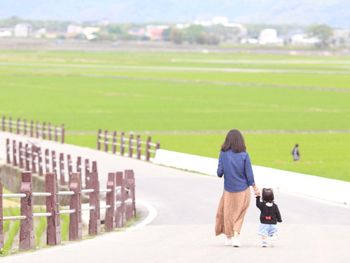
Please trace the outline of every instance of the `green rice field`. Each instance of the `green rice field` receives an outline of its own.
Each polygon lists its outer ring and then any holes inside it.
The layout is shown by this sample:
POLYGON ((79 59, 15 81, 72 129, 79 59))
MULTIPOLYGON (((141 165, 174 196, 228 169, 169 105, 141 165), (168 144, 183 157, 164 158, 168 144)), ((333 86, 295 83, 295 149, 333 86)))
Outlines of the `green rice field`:
POLYGON ((0 51, 0 115, 47 121, 58 124, 64 123, 67 128, 67 141, 74 144, 95 147, 95 134, 98 128, 122 131, 133 131, 153 135, 154 140, 160 140, 161 148, 213 157, 218 157, 219 148, 227 131, 233 127, 243 131, 251 158, 254 164, 294 171, 343 180, 350 182, 350 56, 308 56, 241 53, 161 52, 104 52, 52 51, 48 52, 32 51, 0 51), (295 143, 300 143, 301 161, 297 163, 292 162, 291 150, 295 143))

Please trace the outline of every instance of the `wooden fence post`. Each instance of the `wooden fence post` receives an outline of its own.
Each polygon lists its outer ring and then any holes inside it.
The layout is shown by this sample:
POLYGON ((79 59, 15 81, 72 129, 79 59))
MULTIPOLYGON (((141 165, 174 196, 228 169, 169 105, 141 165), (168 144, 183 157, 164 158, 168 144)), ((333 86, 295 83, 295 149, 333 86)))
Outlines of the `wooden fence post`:
POLYGON ((23 124, 23 134, 26 135, 27 135, 27 121, 28 120, 24 119, 23 124))
POLYGON ((127 219, 129 219, 136 216, 136 211, 135 192, 135 180, 134 171, 132 170, 125 170, 125 175, 126 187, 128 190, 128 198, 130 198, 132 202, 130 203, 132 204, 128 204, 129 216, 127 219))
POLYGON ((42 176, 43 176, 43 161, 42 154, 43 156, 42 150, 39 146, 38 151, 38 165, 39 175, 42 176))
POLYGON ((121 134, 121 143, 120 150, 121 156, 124 156, 125 150, 125 146, 124 142, 125 144, 124 138, 125 134, 123 131, 121 134))
POLYGON ((45 177, 45 192, 51 193, 51 196, 46 197, 46 211, 52 215, 47 218, 47 245, 56 245, 61 243, 61 232, 60 223, 59 206, 57 194, 57 176, 53 173, 48 173, 45 177))
POLYGON ((161 149, 160 148, 160 143, 161 142, 157 141, 155 150, 161 149))
POLYGON ((29 146, 27 143, 25 146, 25 170, 28 171, 30 170, 30 159, 29 146))
POLYGON ((69 153, 67 156, 67 168, 68 178, 68 182, 70 185, 70 181, 71 175, 73 171, 73 167, 72 163, 71 156, 69 153))
POLYGON ((50 166, 50 162, 49 149, 45 149, 45 173, 51 173, 53 172, 50 166))
POLYGON ((45 132, 46 127, 46 123, 44 121, 42 124, 42 135, 41 133, 42 137, 41 135, 42 139, 44 139, 45 141, 46 137, 46 130, 45 132))
POLYGON ((20 225, 20 236, 19 241, 20 239, 19 246, 20 250, 25 250, 33 248, 35 247, 33 220, 33 209, 32 186, 32 174, 29 172, 22 172, 22 180, 20 192, 25 194, 27 196, 21 199, 21 216, 25 216, 25 219, 21 220, 20 225))
POLYGON ((0 180, 0 251, 4 246, 4 241, 3 224, 3 196, 2 198, 3 192, 3 186, 0 180))
POLYGON ((116 153, 116 149, 118 148, 116 148, 117 138, 117 133, 115 130, 113 133, 112 151, 112 153, 115 154, 116 153))
POLYGON ((24 166, 24 162, 23 162, 24 160, 23 155, 23 151, 24 151, 22 142, 19 142, 19 149, 18 147, 19 155, 19 168, 21 168, 21 170, 24 166))
POLYGON ((20 130, 20 122, 21 122, 20 118, 17 118, 16 125, 16 134, 20 134, 21 133, 20 130))
POLYGON ((60 183, 61 185, 65 185, 64 167, 64 154, 62 153, 60 153, 59 158, 60 175, 60 183))
POLYGON ((150 155, 151 143, 152 139, 151 136, 148 136, 146 144, 146 150, 145 154, 146 158, 146 161, 149 161, 150 159, 150 155))
POLYGON ((9 117, 8 121, 9 131, 11 134, 13 131, 13 129, 12 126, 13 128, 12 117, 9 117))
POLYGON ((94 172, 98 173, 97 164, 96 160, 95 162, 94 160, 92 163, 92 172, 94 172))
POLYGON ((104 151, 107 152, 108 152, 108 130, 105 130, 104 135, 104 151))
POLYGON ((81 158, 79 155, 77 158, 76 167, 76 171, 77 173, 81 173, 81 158))
POLYGON ((97 150, 101 150, 101 141, 102 137, 101 139, 101 133, 102 133, 101 129, 98 130, 97 139, 97 150))
POLYGON ((129 157, 133 157, 133 143, 134 135, 131 133, 129 136, 129 157))
POLYGON ((32 173, 37 173, 37 168, 36 170, 37 162, 36 164, 37 156, 37 148, 36 146, 32 144, 31 151, 31 157, 32 155, 31 162, 32 173))
POLYGON ((52 159, 51 157, 52 163, 52 172, 57 175, 58 174, 57 171, 57 166, 56 153, 55 151, 51 151, 51 155, 52 159))
POLYGON ((125 222, 125 202, 124 204, 125 196, 124 181, 124 177, 123 172, 117 172, 116 175, 116 185, 118 190, 117 192, 116 199, 117 203, 116 214, 116 227, 118 228, 123 227, 123 226, 125 222))
POLYGON ((128 181, 128 177, 127 171, 124 171, 124 179, 125 197, 125 222, 127 222, 132 216, 133 210, 132 203, 132 199, 131 186, 128 181))
POLYGON ((136 146, 137 150, 137 159, 141 159, 141 137, 138 133, 136 143, 137 148, 136 146))
POLYGON ((74 209, 75 211, 76 212, 70 214, 69 233, 69 241, 78 240, 82 238, 82 231, 81 200, 81 190, 80 175, 77 173, 72 173, 70 177, 70 186, 69 184, 70 191, 74 192, 70 199, 70 209, 74 209))
POLYGON ((94 189, 94 192, 90 193, 90 196, 89 205, 95 209, 91 210, 90 210, 89 231, 89 235, 96 235, 99 233, 100 223, 100 199, 99 184, 98 175, 96 171, 91 171, 93 172, 90 172, 87 178, 88 179, 86 184, 87 188, 94 189))
POLYGON ((64 144, 65 142, 65 127, 63 123, 61 126, 61 144, 64 144))
POLYGON ((90 163, 89 159, 85 159, 84 164, 85 169, 84 172, 85 178, 84 183, 85 181, 85 187, 87 187, 89 178, 91 174, 91 172, 92 172, 90 167, 90 163))
POLYGON ((54 126, 54 141, 57 142, 58 142, 58 134, 57 130, 58 128, 54 126))
POLYGON ((33 120, 31 120, 30 123, 30 137, 34 137, 33 124, 33 120))
POLYGON ((115 177, 115 173, 108 173, 107 189, 110 190, 110 191, 106 193, 106 205, 109 205, 109 208, 106 208, 105 221, 105 231, 108 232, 113 230, 114 224, 114 218, 115 198, 115 188, 116 184, 115 177))
POLYGON ((13 158, 13 165, 16 166, 17 166, 17 151, 16 140, 13 140, 12 150, 13 158))
POLYGON ((10 140, 8 137, 6 140, 6 160, 9 165, 11 163, 10 154, 10 140))
POLYGON ((35 137, 38 138, 40 137, 39 132, 40 134, 39 129, 39 123, 40 122, 36 121, 35 126, 35 137))
POLYGON ((50 121, 48 124, 48 140, 50 140, 51 142, 52 138, 52 129, 50 121))

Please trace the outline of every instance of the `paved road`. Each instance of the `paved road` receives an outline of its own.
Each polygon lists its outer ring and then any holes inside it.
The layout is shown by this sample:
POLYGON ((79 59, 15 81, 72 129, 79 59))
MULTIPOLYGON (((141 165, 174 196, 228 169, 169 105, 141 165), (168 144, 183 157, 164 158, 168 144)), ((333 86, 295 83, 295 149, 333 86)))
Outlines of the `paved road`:
POLYGON ((217 204, 222 192, 222 179, 190 173, 174 169, 163 167, 140 161, 119 157, 71 146, 52 145, 58 149, 62 146, 71 151, 99 160, 100 174, 105 174, 106 170, 133 168, 136 174, 136 181, 137 197, 148 201, 157 209, 158 215, 152 223, 144 228, 133 231, 113 233, 100 236, 94 239, 76 243, 0 259, 0 262, 32 263, 51 262, 94 262, 98 259, 102 262, 231 262, 238 260, 245 262, 311 262, 329 262, 346 263, 350 262, 350 253, 348 246, 350 239, 350 209, 325 203, 319 201, 276 192, 276 200, 279 204, 284 222, 280 226, 280 236, 274 248, 263 249, 259 245, 259 240, 256 234, 258 225, 258 211, 254 206, 253 199, 241 234, 242 248, 223 247, 223 237, 214 237, 214 221, 217 204))

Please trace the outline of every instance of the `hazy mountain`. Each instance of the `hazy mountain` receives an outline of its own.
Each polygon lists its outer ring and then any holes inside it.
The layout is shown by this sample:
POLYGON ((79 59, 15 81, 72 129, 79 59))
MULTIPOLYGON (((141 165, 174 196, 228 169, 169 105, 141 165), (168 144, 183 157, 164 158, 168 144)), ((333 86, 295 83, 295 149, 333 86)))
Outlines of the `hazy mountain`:
POLYGON ((82 21, 89 21, 105 19, 115 22, 146 22, 155 21, 168 22, 191 21, 195 19, 206 19, 215 16, 226 16, 233 21, 251 23, 296 23, 300 24, 321 23, 326 23, 335 26, 350 27, 350 0, 122 0, 29 0, 19 0, 15 1, 11 0, 0 0, 0 18, 6 18, 10 16, 18 16, 23 18, 38 19, 46 19, 82 21))

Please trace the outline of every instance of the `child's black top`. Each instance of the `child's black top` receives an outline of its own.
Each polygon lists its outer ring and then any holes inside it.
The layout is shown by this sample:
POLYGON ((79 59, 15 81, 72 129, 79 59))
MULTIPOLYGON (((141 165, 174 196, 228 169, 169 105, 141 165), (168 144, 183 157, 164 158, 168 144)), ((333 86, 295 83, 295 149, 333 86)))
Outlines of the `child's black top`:
POLYGON ((264 224, 277 224, 277 222, 282 222, 281 216, 277 205, 274 203, 261 202, 260 200, 260 196, 257 196, 256 199, 256 205, 260 210, 261 211, 260 218, 260 222, 264 224))

